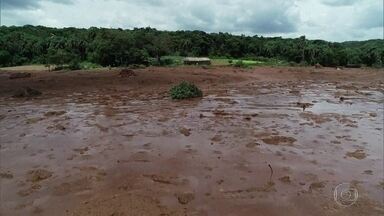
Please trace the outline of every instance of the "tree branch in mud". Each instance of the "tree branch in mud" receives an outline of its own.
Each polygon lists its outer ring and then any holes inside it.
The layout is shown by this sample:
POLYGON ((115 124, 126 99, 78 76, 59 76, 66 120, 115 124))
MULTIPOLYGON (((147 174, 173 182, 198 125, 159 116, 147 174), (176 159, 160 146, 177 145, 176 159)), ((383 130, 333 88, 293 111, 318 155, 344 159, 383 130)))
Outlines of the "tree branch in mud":
POLYGON ((271 165, 269 164, 267 165, 269 166, 271 173, 270 174, 270 178, 269 182, 271 183, 272 181, 273 173, 273 169, 271 165))

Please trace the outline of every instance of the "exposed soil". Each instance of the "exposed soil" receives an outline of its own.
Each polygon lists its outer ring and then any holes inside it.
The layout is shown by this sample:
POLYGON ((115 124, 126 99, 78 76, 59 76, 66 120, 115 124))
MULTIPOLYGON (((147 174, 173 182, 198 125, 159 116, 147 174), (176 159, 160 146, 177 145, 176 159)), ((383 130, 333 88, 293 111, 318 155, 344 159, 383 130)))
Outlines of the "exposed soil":
POLYGON ((10 74, 24 71, 0 71, 0 215, 273 215, 346 215, 383 215, 383 184, 383 133, 384 71, 371 69, 293 68, 274 68, 236 69, 227 67, 209 68, 192 67, 162 68, 151 67, 144 69, 135 69, 121 73, 121 69, 65 72, 28 71, 32 76, 9 80, 10 74), (203 98, 180 101, 170 99, 168 89, 184 80, 193 82, 203 90, 203 98), (347 207, 339 205, 334 199, 334 188, 343 183, 348 183, 358 190, 359 197, 353 205, 347 207), (26 89, 32 89, 42 93, 30 95, 26 89), (24 97, 12 97, 18 93, 24 97))

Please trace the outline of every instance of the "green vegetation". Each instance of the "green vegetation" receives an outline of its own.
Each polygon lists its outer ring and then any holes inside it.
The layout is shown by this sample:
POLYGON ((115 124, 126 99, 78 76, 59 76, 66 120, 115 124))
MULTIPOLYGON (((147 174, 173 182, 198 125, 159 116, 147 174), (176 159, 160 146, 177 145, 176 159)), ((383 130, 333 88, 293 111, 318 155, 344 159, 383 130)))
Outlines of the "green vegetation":
POLYGON ((290 64, 286 61, 272 58, 268 58, 256 57, 258 58, 242 59, 222 59, 224 58, 216 59, 212 59, 212 65, 217 66, 231 66, 245 68, 250 68, 254 66, 293 66, 297 65, 296 63, 290 64))
POLYGON ((170 89, 170 95, 172 99, 176 99, 178 100, 191 98, 202 97, 202 91, 195 85, 191 83, 185 81, 174 87, 170 89))
POLYGON ((233 60, 231 61, 233 66, 238 67, 245 68, 249 68, 253 66, 261 66, 265 65, 265 62, 260 61, 248 60, 233 60))
POLYGON ((217 66, 228 66, 232 64, 232 60, 226 58, 222 59, 224 58, 213 58, 212 60, 211 58, 212 65, 217 66))
POLYGON ((182 64, 181 58, 173 56, 208 56, 215 60, 218 55, 222 58, 213 61, 213 65, 229 65, 233 64, 242 66, 277 65, 312 65, 319 63, 324 66, 334 66, 363 65, 377 67, 382 67, 384 60, 384 40, 370 40, 366 41, 337 43, 318 40, 307 40, 304 36, 293 39, 284 39, 280 37, 269 38, 260 36, 238 36, 225 33, 213 33, 209 34, 201 31, 160 31, 150 28, 145 28, 129 30, 100 28, 93 27, 88 29, 67 28, 61 29, 27 25, 22 27, 0 27, 0 67, 34 64, 55 65, 60 66, 69 65, 73 68, 82 68, 82 62, 89 62, 96 65, 107 66, 152 65, 172 66, 182 64), (241 64, 236 60, 231 59, 243 60, 241 64))
POLYGON ((101 67, 100 65, 90 62, 84 61, 86 62, 81 62, 80 64, 80 68, 83 69, 87 70, 92 69, 96 69, 101 67))
POLYGON ((183 64, 183 57, 179 56, 162 56, 159 61, 157 58, 150 58, 149 63, 150 65, 157 66, 178 66, 183 64))

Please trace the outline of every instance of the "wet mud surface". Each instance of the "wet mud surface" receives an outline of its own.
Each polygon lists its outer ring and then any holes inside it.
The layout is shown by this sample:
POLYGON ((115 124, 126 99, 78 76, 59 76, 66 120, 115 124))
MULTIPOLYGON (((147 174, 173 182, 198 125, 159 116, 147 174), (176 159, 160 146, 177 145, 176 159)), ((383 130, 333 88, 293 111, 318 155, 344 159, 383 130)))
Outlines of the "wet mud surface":
POLYGON ((29 84, 43 92, 42 96, 26 99, 12 98, 7 90, 0 98, 0 211, 1 215, 380 215, 384 214, 383 203, 383 120, 384 84, 382 71, 370 70, 322 70, 286 68, 282 69, 261 68, 242 71, 230 68, 208 70, 191 68, 171 69, 170 73, 163 69, 152 68, 141 71, 135 71, 136 77, 121 78, 116 71, 85 76, 70 83, 71 77, 82 77, 81 73, 59 75, 33 74, 32 80, 11 81, 1 78, 0 83, 8 89, 29 84), (185 101, 173 101, 168 97, 167 89, 180 80, 191 80, 203 88, 204 98, 185 101), (360 196, 352 206, 344 207, 334 201, 334 190, 340 183, 348 183, 358 190, 360 196), (57 86, 51 84, 50 80, 57 80, 57 86), (181 70, 177 75, 172 74, 173 70, 181 70), (88 76, 93 77, 94 87, 88 76), (145 83, 149 78, 152 82, 145 83))

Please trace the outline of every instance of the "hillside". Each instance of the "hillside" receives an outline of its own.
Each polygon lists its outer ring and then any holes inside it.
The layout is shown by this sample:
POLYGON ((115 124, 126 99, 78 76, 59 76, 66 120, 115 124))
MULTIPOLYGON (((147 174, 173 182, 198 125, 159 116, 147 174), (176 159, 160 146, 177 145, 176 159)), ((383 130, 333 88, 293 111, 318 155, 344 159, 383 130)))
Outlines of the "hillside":
POLYGON ((88 29, 68 28, 61 29, 27 25, 22 27, 0 27, 0 66, 11 66, 27 64, 75 64, 86 61, 104 66, 121 66, 133 64, 155 64, 163 55, 182 56, 205 56, 227 58, 249 59, 272 58, 286 61, 293 64, 297 63, 313 65, 319 63, 325 66, 344 66, 350 64, 362 64, 368 66, 382 67, 384 60, 384 40, 376 40, 336 43, 319 40, 307 40, 304 36, 293 39, 284 39, 280 37, 269 38, 260 36, 241 36, 224 33, 207 33, 200 31, 160 31, 150 28, 145 28, 129 30, 98 28, 93 27, 88 29))

